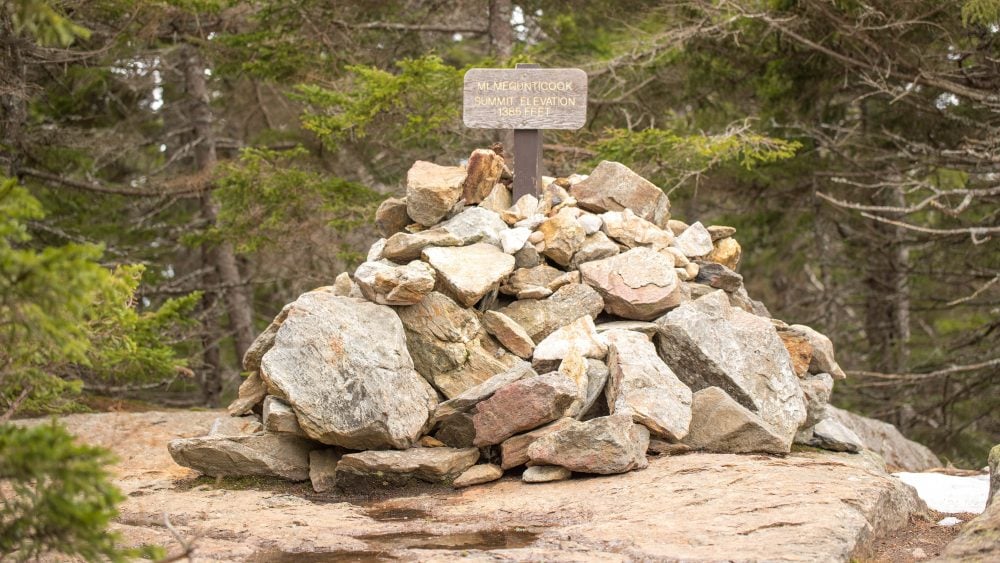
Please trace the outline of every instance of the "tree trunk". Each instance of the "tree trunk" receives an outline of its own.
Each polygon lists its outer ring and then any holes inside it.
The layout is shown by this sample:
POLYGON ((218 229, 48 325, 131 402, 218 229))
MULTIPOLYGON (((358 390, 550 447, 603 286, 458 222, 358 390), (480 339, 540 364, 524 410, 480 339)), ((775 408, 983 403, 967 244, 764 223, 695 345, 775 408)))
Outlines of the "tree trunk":
MULTIPOLYGON (((512 4, 510 0, 489 0, 489 15, 488 32, 490 43, 490 52, 500 63, 509 59, 513 53, 514 39, 511 21, 512 13, 512 4)), ((493 138, 503 144, 505 156, 508 166, 512 163, 514 136, 513 130, 503 130, 493 138)))
MULTIPOLYGON (((238 364, 253 341, 252 307, 242 280, 234 250, 231 243, 223 241, 208 248, 208 260, 214 269, 214 276, 224 300, 230 332, 233 338, 234 348, 238 364)), ((200 139, 195 148, 195 164, 197 172, 207 179, 217 163, 216 144, 213 129, 213 118, 205 76, 205 65, 196 47, 188 45, 184 51, 184 66, 190 117, 196 139, 200 139)), ((201 213, 207 225, 214 225, 217 219, 218 207, 208 190, 201 198, 201 213)))

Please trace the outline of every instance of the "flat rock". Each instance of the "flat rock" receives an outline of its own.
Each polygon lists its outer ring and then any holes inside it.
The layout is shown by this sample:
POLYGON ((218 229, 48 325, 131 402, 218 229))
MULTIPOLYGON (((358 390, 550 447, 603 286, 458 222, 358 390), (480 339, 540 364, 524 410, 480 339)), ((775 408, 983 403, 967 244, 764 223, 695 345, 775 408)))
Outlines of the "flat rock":
POLYGON ((337 487, 347 490, 367 490, 371 488, 398 487, 407 485, 416 480, 433 483, 447 482, 460 475, 478 461, 480 453, 476 448, 460 448, 414 448, 397 451, 378 451, 372 450, 344 455, 337 464, 337 487))
POLYGON ((383 257, 394 262, 401 263, 419 259, 424 249, 430 247, 442 247, 459 246, 463 243, 460 238, 445 229, 437 228, 413 233, 400 232, 392 235, 387 240, 382 250, 383 257))
POLYGON ((669 247, 674 241, 674 236, 669 230, 665 230, 633 213, 629 208, 622 211, 609 211, 601 215, 602 225, 601 229, 608 237, 629 248, 642 247, 650 247, 657 251, 669 247))
POLYGON ((535 348, 533 355, 534 360, 562 360, 574 352, 586 358, 603 359, 607 353, 608 349, 602 337, 597 333, 593 319, 590 315, 584 315, 558 329, 542 340, 535 348))
POLYGON ((545 465, 527 467, 522 474, 522 481, 526 483, 542 483, 567 480, 571 478, 572 472, 564 467, 545 465))
POLYGON ((423 261, 415 260, 405 265, 399 265, 386 261, 364 262, 357 268, 354 278, 365 298, 378 304, 400 306, 416 304, 434 289, 436 278, 435 270, 423 261))
POLYGON ((508 230, 508 226, 496 212, 480 207, 469 207, 434 228, 446 231, 458 239, 463 246, 479 242, 485 242, 500 247, 500 235, 508 230))
POLYGON ((280 434, 256 434, 247 436, 216 436, 196 438, 177 439, 170 442, 167 450, 177 464, 194 469, 209 476, 260 476, 277 477, 293 481, 303 481, 309 479, 309 452, 317 446, 314 442, 300 437, 280 434))
POLYGON ((658 328, 655 322, 645 321, 623 320, 625 321, 613 321, 596 324, 596 329, 599 335, 614 330, 628 330, 642 333, 651 338, 657 334, 658 328))
POLYGON ((629 209, 638 216, 659 226, 665 226, 670 216, 670 205, 668 197, 663 191, 622 164, 603 160, 586 179, 573 185, 570 189, 570 193, 576 200, 579 207, 588 211, 599 213, 629 209))
POLYGON ((491 397, 498 389, 522 379, 538 375, 527 362, 518 362, 511 368, 501 373, 495 375, 483 382, 466 390, 452 398, 437 405, 433 417, 435 421, 443 419, 457 413, 466 412, 479 403, 491 397))
POLYGON ((709 233, 713 242, 724 238, 731 237, 736 233, 736 228, 729 226, 710 225, 706 228, 709 233))
POLYGON ((388 238, 395 234, 403 231, 409 224, 413 223, 407 213, 407 203, 405 198, 401 198, 389 197, 380 204, 376 211, 375 218, 375 225, 382 237, 388 238))
POLYGON ((695 263, 698 267, 694 280, 697 283, 703 284, 718 289, 722 289, 730 293, 735 292, 743 287, 743 276, 720 264, 704 261, 700 261, 695 263))
POLYGON ((866 417, 829 405, 827 409, 828 414, 856 434, 867 449, 879 454, 890 468, 913 472, 919 472, 943 466, 936 455, 927 447, 904 437, 895 426, 886 422, 866 417))
POLYGON ((499 286, 500 282, 514 270, 515 259, 490 244, 478 243, 470 246, 441 248, 426 248, 423 252, 423 257, 438 272, 441 285, 456 301, 466 307, 471 307, 485 295, 499 286))
POLYGON ((701 222, 695 222, 676 237, 675 245, 689 258, 705 256, 713 251, 712 237, 708 230, 703 226, 701 222))
POLYGON ((596 290, 585 284, 567 284, 545 299, 529 300, 519 300, 498 310, 520 325, 536 343, 542 340, 560 327, 587 314, 596 318, 604 308, 604 301, 596 290))
POLYGON ((671 257, 642 246, 606 259, 580 264, 579 270, 585 283, 595 288, 604 299, 605 311, 613 315, 634 320, 653 320, 669 309, 680 304, 682 297, 671 257))
POLYGON ((499 444, 513 435, 533 429, 563 416, 577 398, 577 385, 559 372, 522 379, 500 388, 488 399, 478 404, 477 411, 473 416, 476 433, 474 444, 478 447, 499 444))
POLYGON ((523 359, 529 359, 533 354, 535 345, 523 327, 504 314, 497 311, 486 311, 481 320, 482 324, 488 333, 492 335, 506 348, 514 354, 523 359))
POLYGON ((534 465, 557 465, 575 472, 603 474, 615 474, 645 468, 648 464, 645 455, 649 439, 648 429, 633 422, 629 415, 613 415, 582 422, 573 420, 564 428, 543 436, 529 446, 528 455, 534 465))
POLYGON ((467 204, 473 205, 481 202, 491 193, 495 185, 499 182, 504 166, 504 158, 489 149, 476 149, 470 156, 466 167, 467 171, 467 176, 463 185, 462 196, 467 204))
POLYGON ((398 316, 389 307, 322 292, 308 292, 299 297, 292 305, 276 336, 274 347, 263 356, 261 375, 295 411, 300 425, 310 437, 321 442, 353 449, 388 447, 405 449, 419 438, 437 401, 434 391, 413 368, 413 362, 407 350, 403 328, 398 316))
POLYGON ((584 229, 572 214, 560 212, 560 213, 542 223, 536 232, 542 234, 542 243, 544 247, 540 252, 559 265, 566 266, 570 264, 574 254, 582 247, 586 237, 584 229))
POLYGON ((453 480, 452 484, 456 488, 461 488, 491 482, 500 479, 503 475, 503 470, 498 466, 494 464, 482 464, 478 465, 474 465, 453 480))
POLYGON ((342 451, 335 449, 319 449, 309 452, 309 479, 314 491, 318 493, 330 492, 334 490, 336 485, 336 470, 338 462, 343 455, 342 451))
MULTIPOLYGON (((287 317, 290 305, 285 305, 268 326, 255 339, 251 345, 244 354, 242 361, 244 371, 251 372, 255 372, 259 371, 263 355, 273 347, 276 335, 281 325, 287 317)), ((253 382, 248 386, 247 393, 248 397, 257 394, 258 390, 256 389, 257 383, 253 382)), ((240 397, 243 398, 244 394, 241 387, 240 397)))
POLYGON ((653 435, 678 442, 687 435, 691 418, 692 392, 658 356, 654 345, 648 336, 638 332, 617 330, 604 333, 609 347, 608 364, 610 376, 607 388, 607 398, 612 415, 619 412, 631 414, 633 421, 646 427, 653 435))
POLYGON ((296 435, 306 437, 306 433, 302 429, 298 422, 295 412, 289 404, 275 396, 269 396, 264 400, 262 414, 263 430, 274 433, 283 433, 296 435))
POLYGON ((618 244, 611 240, 603 232, 599 231, 587 236, 584 241, 579 250, 575 253, 570 265, 571 268, 578 268, 583 263, 595 261, 611 257, 617 255, 622 251, 618 244))
POLYGON ((803 394, 792 368, 790 359, 774 328, 769 320, 731 306, 725 291, 717 291, 681 306, 656 321, 661 329, 656 339, 661 357, 694 392, 712 386, 720 387, 740 404, 759 415, 789 446, 807 415, 803 394))
POLYGON ((707 387, 694 393, 692 401, 692 416, 689 432, 683 442, 692 448, 721 453, 789 453, 791 442, 777 433, 757 415, 738 403, 718 387, 707 387))
POLYGON ((826 418, 812 427, 812 436, 809 441, 809 445, 832 451, 856 453, 864 449, 861 439, 853 432, 836 419, 826 418))
POLYGON ((505 281, 499 290, 506 295, 516 296, 527 290, 540 287, 544 288, 548 288, 549 284, 558 279, 565 273, 545 263, 542 263, 534 267, 526 268, 517 268, 505 281))
POLYGON ((463 167, 442 166, 424 161, 416 161, 407 173, 407 185, 406 208, 408 216, 421 225, 431 227, 441 220, 459 200, 467 174, 463 167))

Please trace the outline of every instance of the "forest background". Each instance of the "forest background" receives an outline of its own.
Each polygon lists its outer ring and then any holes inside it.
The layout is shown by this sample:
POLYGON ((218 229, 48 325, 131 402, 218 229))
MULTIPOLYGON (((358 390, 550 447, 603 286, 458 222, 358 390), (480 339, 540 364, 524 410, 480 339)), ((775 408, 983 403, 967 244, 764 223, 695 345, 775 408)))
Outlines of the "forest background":
POLYGON ((371 219, 380 200, 403 192, 403 176, 414 159, 457 165, 475 148, 509 140, 504 132, 463 128, 460 83, 466 68, 534 62, 546 67, 579 67, 590 76, 588 124, 578 131, 545 132, 545 166, 550 176, 589 172, 599 160, 618 160, 668 191, 675 218, 737 227, 749 293, 780 319, 810 325, 830 336, 850 377, 834 392, 833 403, 890 422, 958 466, 981 468, 988 448, 1000 438, 1000 206, 1000 0, 884 0, 490 1, 164 0, 4 0, 0 5, 0 417, 87 408, 129 408, 136 400, 168 407, 220 406, 240 383, 238 358, 284 304, 357 264, 376 235, 371 219))

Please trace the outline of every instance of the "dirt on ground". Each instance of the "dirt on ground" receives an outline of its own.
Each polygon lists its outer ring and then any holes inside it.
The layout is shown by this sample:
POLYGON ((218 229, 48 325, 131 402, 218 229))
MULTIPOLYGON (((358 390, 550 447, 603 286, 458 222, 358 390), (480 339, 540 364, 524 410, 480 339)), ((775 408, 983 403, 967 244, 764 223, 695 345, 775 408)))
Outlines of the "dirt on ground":
POLYGON ((908 526, 892 532, 875 541, 873 548, 874 552, 870 560, 873 563, 912 563, 929 559, 940 555, 948 544, 958 536, 965 524, 978 515, 972 514, 946 514, 928 510, 926 513, 911 515, 908 526), (955 517, 963 522, 950 526, 942 526, 937 523, 949 516, 955 517))

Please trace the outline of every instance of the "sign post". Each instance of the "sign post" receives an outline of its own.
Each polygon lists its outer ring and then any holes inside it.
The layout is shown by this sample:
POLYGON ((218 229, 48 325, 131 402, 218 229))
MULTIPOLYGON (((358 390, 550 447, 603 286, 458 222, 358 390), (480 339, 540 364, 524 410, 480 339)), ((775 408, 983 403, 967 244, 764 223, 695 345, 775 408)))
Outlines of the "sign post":
POLYGON ((513 195, 514 201, 527 194, 538 195, 541 177, 540 171, 542 146, 541 129, 578 129, 586 123, 587 77, 585 72, 579 69, 543 69, 533 64, 519 64, 513 69, 471 69, 465 74, 463 90, 463 119, 466 126, 473 128, 514 129, 514 180, 513 195))

